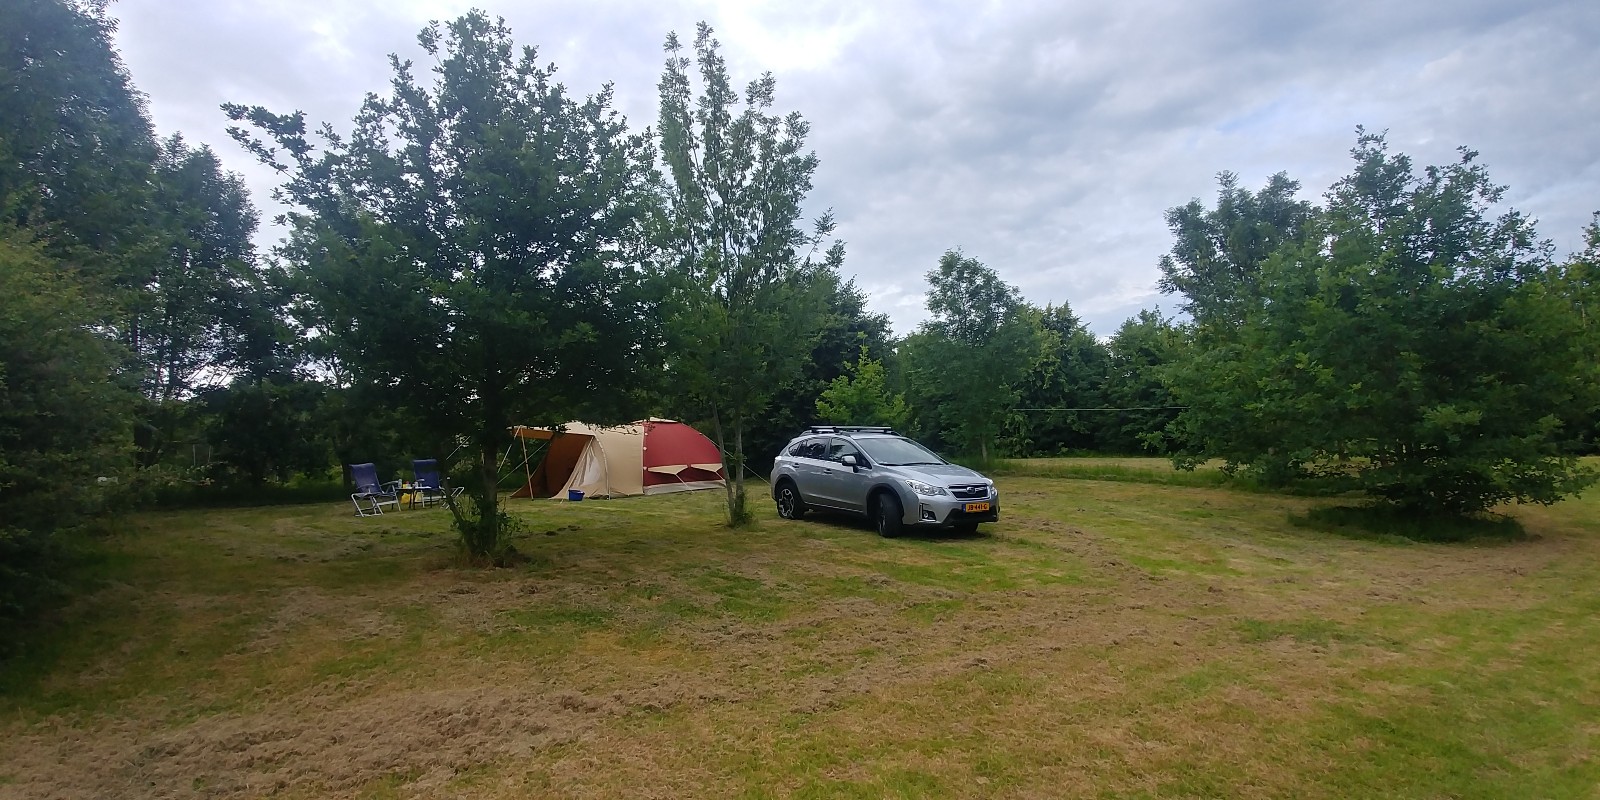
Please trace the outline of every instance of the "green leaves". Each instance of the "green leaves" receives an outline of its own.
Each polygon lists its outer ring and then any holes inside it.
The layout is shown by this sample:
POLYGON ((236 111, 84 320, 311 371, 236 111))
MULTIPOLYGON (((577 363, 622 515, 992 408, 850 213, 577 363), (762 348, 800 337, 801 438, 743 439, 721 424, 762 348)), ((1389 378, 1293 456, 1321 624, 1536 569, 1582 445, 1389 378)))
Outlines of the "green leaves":
POLYGON ((817 340, 844 251, 836 241, 818 261, 815 252, 832 233, 831 215, 823 214, 809 234, 801 227, 802 205, 818 160, 804 149, 808 126, 797 112, 781 117, 769 111, 775 101, 775 80, 769 73, 748 84, 742 98, 735 91, 710 26, 699 24, 692 57, 685 55, 675 34, 667 36, 667 59, 659 86, 661 155, 667 171, 654 228, 667 295, 666 318, 672 357, 672 386, 710 416, 729 480, 729 520, 737 525, 749 517, 744 505, 745 432, 772 403, 776 391, 794 381, 817 340))
POLYGON ((1175 240, 1171 253, 1160 260, 1162 291, 1182 294, 1188 299, 1183 308, 1201 325, 1233 326, 1239 323, 1261 298, 1260 271, 1263 262, 1281 247, 1302 240, 1312 215, 1311 204, 1295 199, 1301 185, 1282 173, 1274 174, 1257 194, 1239 187, 1236 174, 1224 172, 1218 176, 1219 190, 1215 209, 1206 209, 1198 199, 1166 212, 1166 220, 1175 240))
POLYGON ((1464 148, 1457 163, 1416 171, 1404 155, 1391 155, 1381 135, 1358 133, 1353 172, 1335 184, 1298 239, 1290 239, 1247 269, 1258 281, 1235 325, 1197 316, 1198 358, 1169 372, 1179 400, 1191 406, 1177 423, 1193 446, 1192 456, 1220 457, 1278 480, 1309 473, 1325 475, 1415 511, 1461 514, 1485 510, 1503 502, 1553 502, 1589 479, 1563 455, 1557 417, 1596 389, 1578 349, 1580 318, 1550 287, 1549 245, 1536 239, 1531 223, 1514 212, 1490 214, 1503 192, 1464 148))
POLYGON ((932 316, 904 343, 907 391, 913 422, 920 433, 934 441, 954 446, 985 461, 1017 401, 1018 388, 1039 351, 1039 338, 1016 288, 1004 283, 989 267, 954 250, 945 252, 937 268, 926 274, 929 282, 928 307, 932 316))
MULTIPOLYGON (((42 601, 54 594, 58 565, 52 561, 61 535, 106 509, 109 491, 126 482, 133 393, 127 385, 111 378, 124 354, 96 332, 97 322, 81 279, 50 256, 44 243, 8 224, 0 223, 0 504, 0 632, 9 632, 10 625, 29 616, 42 601)), ((10 648, 0 643, 0 655, 10 648)))
POLYGON ((855 363, 846 366, 845 374, 833 380, 816 401, 817 413, 823 421, 841 424, 902 427, 906 424, 907 410, 904 395, 890 392, 883 362, 869 358, 869 348, 862 344, 859 358, 855 363))
POLYGON ((577 418, 596 423, 619 422, 639 416, 657 348, 656 309, 644 286, 643 262, 654 201, 650 142, 612 110, 610 86, 580 101, 571 97, 532 48, 517 49, 504 23, 475 11, 444 25, 429 25, 418 39, 437 59, 432 85, 419 84, 410 63, 391 58, 394 76, 388 96, 369 95, 345 136, 325 126, 311 145, 302 115, 225 105, 229 118, 252 125, 267 141, 236 127, 231 134, 265 161, 287 171, 282 196, 295 205, 290 238, 279 253, 291 265, 297 312, 345 372, 409 411, 424 440, 443 457, 457 438, 473 443, 475 502, 460 510, 459 526, 473 558, 493 558, 500 543, 496 460, 512 424, 557 424, 577 418))

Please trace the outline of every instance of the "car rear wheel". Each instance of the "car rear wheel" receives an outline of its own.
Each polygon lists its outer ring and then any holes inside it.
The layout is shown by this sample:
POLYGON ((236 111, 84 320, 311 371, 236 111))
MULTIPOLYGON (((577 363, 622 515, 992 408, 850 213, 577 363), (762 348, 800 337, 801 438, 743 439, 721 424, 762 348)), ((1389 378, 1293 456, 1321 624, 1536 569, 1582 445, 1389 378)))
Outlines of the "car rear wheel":
POLYGON ((876 498, 874 505, 874 520, 878 533, 885 538, 893 538, 899 535, 902 529, 902 509, 899 500, 891 494, 881 493, 876 498))
POLYGON ((793 483, 786 480, 779 485, 775 498, 778 515, 783 519, 798 520, 806 513, 806 506, 793 483))

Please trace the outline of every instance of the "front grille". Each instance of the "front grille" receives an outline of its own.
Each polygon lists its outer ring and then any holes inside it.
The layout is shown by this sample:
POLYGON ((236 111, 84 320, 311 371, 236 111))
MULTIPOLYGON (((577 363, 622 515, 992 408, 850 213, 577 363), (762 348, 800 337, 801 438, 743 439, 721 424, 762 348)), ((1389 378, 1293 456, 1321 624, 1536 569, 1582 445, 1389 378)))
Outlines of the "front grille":
POLYGON ((987 485, 983 484, 975 484, 971 485, 961 485, 947 487, 954 498, 961 500, 980 500, 989 498, 989 489, 987 485))

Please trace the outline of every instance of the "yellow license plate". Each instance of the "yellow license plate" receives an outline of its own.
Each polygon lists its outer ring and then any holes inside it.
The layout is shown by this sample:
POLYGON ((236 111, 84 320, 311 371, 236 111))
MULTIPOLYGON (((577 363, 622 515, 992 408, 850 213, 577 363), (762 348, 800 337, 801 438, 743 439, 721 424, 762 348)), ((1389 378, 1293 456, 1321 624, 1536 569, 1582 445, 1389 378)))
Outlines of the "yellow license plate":
POLYGON ((990 504, 986 502, 982 502, 980 503, 966 503, 964 509, 966 513, 986 512, 990 510, 990 504))

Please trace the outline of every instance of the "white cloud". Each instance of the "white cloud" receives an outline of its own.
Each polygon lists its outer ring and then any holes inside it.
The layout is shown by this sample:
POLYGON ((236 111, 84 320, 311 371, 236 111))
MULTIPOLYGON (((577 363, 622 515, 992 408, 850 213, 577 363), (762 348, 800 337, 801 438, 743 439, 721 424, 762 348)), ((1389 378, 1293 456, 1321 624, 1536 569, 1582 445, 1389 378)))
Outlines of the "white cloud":
MULTIPOLYGON (((1140 307, 1176 304, 1155 294, 1156 260, 1169 244, 1161 212, 1192 197, 1212 197, 1216 172, 1233 169, 1250 186, 1283 169, 1314 199, 1345 169, 1355 124, 1391 131, 1391 143, 1424 164, 1449 160, 1460 143, 1476 147, 1512 203, 1541 220, 1541 231, 1564 249, 1577 246, 1581 226, 1600 203, 1599 75, 1600 7, 1590 1, 1287 4, 1268 0, 1211 0, 1207 2, 1056 3, 695 1, 648 3, 567 0, 493 8, 580 93, 614 80, 619 104, 636 126, 653 125, 661 41, 668 29, 691 37, 696 20, 712 22, 740 81, 771 69, 779 79, 779 106, 806 114, 821 161, 811 205, 833 208, 850 249, 846 268, 903 333, 922 317, 922 276, 950 246, 986 262, 1037 303, 1069 301, 1103 335, 1140 307)), ((231 168, 245 172, 262 206, 274 178, 227 141, 218 104, 228 100, 304 111, 340 126, 354 113, 363 93, 387 85, 386 53, 416 54, 413 36, 428 19, 446 19, 477 3, 178 0, 123 3, 120 43, 136 84, 148 93, 158 127, 216 145, 231 168)))

